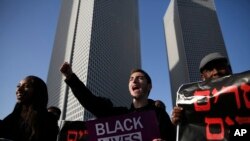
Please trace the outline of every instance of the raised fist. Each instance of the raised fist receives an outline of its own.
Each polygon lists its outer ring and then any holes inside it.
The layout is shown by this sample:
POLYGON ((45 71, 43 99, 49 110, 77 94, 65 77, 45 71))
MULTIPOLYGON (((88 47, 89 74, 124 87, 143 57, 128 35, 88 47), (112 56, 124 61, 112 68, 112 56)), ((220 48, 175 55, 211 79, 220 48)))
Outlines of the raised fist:
POLYGON ((67 78, 68 78, 73 74, 71 66, 68 62, 64 62, 61 67, 60 70, 63 75, 67 78))

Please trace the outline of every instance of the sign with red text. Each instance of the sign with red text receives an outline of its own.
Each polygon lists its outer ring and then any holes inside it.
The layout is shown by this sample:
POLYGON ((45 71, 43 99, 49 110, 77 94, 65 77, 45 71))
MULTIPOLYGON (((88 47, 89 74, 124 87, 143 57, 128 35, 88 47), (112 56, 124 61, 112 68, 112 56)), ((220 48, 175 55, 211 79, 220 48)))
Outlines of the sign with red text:
POLYGON ((100 119, 86 122, 86 123, 88 130, 88 141, 152 141, 152 139, 161 137, 160 136, 156 116, 154 111, 149 111, 145 112, 137 112, 126 115, 117 116, 113 117, 105 118, 100 119))
POLYGON ((233 75, 207 81, 204 81, 182 85, 179 89, 177 93, 177 97, 176 104, 184 108, 184 117, 181 124, 179 126, 179 141, 203 141, 207 140, 220 141, 227 141, 235 131, 242 131, 241 129, 229 132, 230 129, 244 127, 250 125, 250 70, 245 72, 236 74, 233 75))
POLYGON ((58 140, 56 141, 88 141, 88 131, 86 126, 86 122, 82 121, 61 121, 61 126, 60 131, 58 135, 58 140))

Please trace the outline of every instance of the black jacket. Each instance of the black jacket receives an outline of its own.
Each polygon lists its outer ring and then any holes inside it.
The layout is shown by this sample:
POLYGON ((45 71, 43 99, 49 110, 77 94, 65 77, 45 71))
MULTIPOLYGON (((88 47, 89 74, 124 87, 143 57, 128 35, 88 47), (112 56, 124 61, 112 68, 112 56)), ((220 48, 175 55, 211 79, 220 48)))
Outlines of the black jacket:
POLYGON ((20 115, 21 115, 21 107, 18 103, 16 105, 12 113, 11 113, 1 121, 0 122, 0 138, 9 139, 15 141, 55 141, 57 140, 58 128, 57 123, 58 122, 53 119, 53 115, 51 113, 47 112, 47 110, 45 107, 44 109, 39 111, 40 120, 37 126, 39 126, 39 133, 35 133, 37 138, 34 137, 34 135, 31 139, 30 136, 32 133, 31 127, 28 124, 20 115))
POLYGON ((128 109, 127 107, 117 107, 113 106, 113 104, 109 99, 102 97, 95 96, 79 79, 74 73, 70 78, 66 79, 65 81, 70 87, 73 93, 83 107, 93 114, 98 118, 103 117, 113 116, 117 115, 126 114, 133 112, 137 112, 150 110, 154 110, 156 114, 159 125, 158 124, 160 131, 161 138, 166 140, 169 141, 175 141, 175 126, 172 124, 170 119, 168 115, 164 109, 162 108, 157 107, 154 105, 154 101, 149 99, 148 103, 145 107, 139 108, 134 108, 133 104, 130 105, 132 106, 128 109))

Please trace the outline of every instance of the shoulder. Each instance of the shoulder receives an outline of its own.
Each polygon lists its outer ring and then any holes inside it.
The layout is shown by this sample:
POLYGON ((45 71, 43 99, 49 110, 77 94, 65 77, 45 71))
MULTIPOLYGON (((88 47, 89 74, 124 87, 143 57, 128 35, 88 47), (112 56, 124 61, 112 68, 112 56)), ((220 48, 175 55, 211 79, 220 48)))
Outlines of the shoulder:
POLYGON ((148 104, 152 107, 156 108, 157 109, 161 109, 165 111, 166 107, 164 103, 160 100, 156 100, 148 99, 148 104))

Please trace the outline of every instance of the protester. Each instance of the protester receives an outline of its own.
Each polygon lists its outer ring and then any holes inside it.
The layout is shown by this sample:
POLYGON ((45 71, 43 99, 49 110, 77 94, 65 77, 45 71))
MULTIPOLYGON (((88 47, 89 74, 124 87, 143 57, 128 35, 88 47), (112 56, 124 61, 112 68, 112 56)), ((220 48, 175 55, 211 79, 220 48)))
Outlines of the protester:
POLYGON ((52 113, 57 121, 59 121, 61 113, 61 111, 58 107, 52 106, 51 106, 47 108, 49 113, 52 113))
POLYGON ((131 113, 132 112, 137 112, 151 110, 155 110, 156 114, 159 124, 158 124, 160 131, 160 138, 153 140, 156 141, 161 141, 165 140, 170 141, 175 141, 175 128, 172 123, 168 115, 164 109, 160 107, 155 106, 155 102, 148 99, 149 94, 152 87, 151 79, 148 74, 144 71, 140 69, 133 70, 131 73, 128 86, 131 95, 133 99, 130 109, 126 107, 114 107, 112 102, 107 98, 95 96, 79 79, 72 71, 71 67, 66 61, 62 66, 60 70, 65 77, 66 77, 65 81, 69 86, 75 96, 82 105, 84 107, 98 118, 118 115, 131 113))
POLYGON ((60 129, 58 124, 60 117, 61 113, 61 111, 58 107, 52 106, 49 107, 47 109, 50 114, 51 112, 54 122, 57 122, 58 123, 57 125, 58 125, 58 130, 58 134, 60 129))
MULTIPOLYGON (((199 68, 201 75, 201 80, 210 82, 210 80, 232 75, 232 70, 228 60, 226 57, 217 52, 213 53, 211 53, 207 55, 201 60, 199 68)), ((202 134, 201 128, 198 127, 198 125, 194 125, 190 124, 190 126, 186 128, 185 138, 185 140, 192 140, 196 137, 196 140, 204 140, 205 137, 202 134), (191 135, 195 135, 193 136, 188 136, 188 134, 191 135), (194 134, 200 134, 200 136, 196 135, 194 134)), ((184 108, 179 106, 175 106, 172 111, 171 120, 174 125, 176 125, 180 123, 185 123, 185 120, 191 117, 188 117, 184 116, 185 109, 184 108)), ((232 138, 232 136, 229 136, 230 132, 234 133, 234 126, 230 126, 232 127, 225 129, 225 136, 223 131, 223 133, 224 137, 221 137, 227 140, 227 137, 230 141, 232 138)), ((211 135, 208 137, 216 138, 211 135)), ((217 129, 218 133, 221 130, 217 129)))
POLYGON ((166 106, 165 105, 162 101, 158 100, 155 100, 155 106, 160 108, 164 108, 162 109, 166 110, 166 106))
MULTIPOLYGON (((221 77, 227 76, 232 74, 232 70, 228 60, 226 57, 217 52, 215 52, 207 55, 201 60, 199 68, 201 74, 201 78, 204 82, 204 80, 215 79, 221 77)), ((183 108, 181 107, 175 106, 173 109, 172 113, 171 120, 174 125, 176 125, 184 118, 183 115, 183 108)))
POLYGON ((17 102, 14 108, 13 112, 3 119, 0 125, 0 138, 3 138, 15 141, 56 141, 58 131, 57 128, 57 124, 52 118, 52 114, 48 113, 47 108, 48 96, 47 87, 43 80, 38 77, 34 76, 28 76, 21 81, 17 86, 16 93, 17 102))

